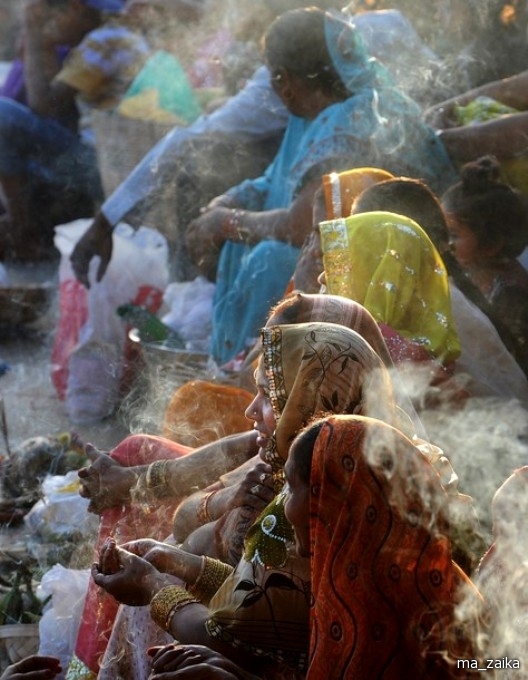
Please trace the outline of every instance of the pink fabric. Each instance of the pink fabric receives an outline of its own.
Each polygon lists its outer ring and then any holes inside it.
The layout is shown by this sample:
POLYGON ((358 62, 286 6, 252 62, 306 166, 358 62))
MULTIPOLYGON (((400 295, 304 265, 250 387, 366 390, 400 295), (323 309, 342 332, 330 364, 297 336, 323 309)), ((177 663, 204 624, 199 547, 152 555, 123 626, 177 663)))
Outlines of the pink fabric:
MULTIPOLYGON (((101 514, 99 532, 94 554, 96 559, 101 545, 108 535, 115 536, 119 543, 146 537, 163 540, 171 533, 173 513, 180 499, 172 498, 169 503, 160 502, 153 508, 144 504, 125 504, 108 509, 101 514)), ((92 672, 97 673, 100 661, 103 657, 118 609, 118 604, 114 598, 90 580, 76 643, 75 654, 92 672)), ((179 458, 194 450, 158 436, 146 435, 131 435, 118 444, 110 454, 112 458, 126 467, 148 464, 157 460, 179 458)))

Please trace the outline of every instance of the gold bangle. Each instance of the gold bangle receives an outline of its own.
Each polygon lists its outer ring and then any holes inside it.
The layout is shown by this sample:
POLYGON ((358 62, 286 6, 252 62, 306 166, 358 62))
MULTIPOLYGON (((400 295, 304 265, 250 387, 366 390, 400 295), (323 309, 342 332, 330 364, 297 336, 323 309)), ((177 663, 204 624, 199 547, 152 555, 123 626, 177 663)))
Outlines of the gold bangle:
POLYGON ((207 604, 220 587, 225 581, 234 571, 233 567, 219 560, 204 556, 202 560, 201 570, 195 582, 192 586, 188 586, 188 590, 201 602, 207 604))
POLYGON ((148 467, 145 480, 147 489, 153 492, 157 496, 163 495, 167 490, 168 485, 167 480, 167 470, 168 460, 159 460, 150 464, 148 467))
POLYGON ((169 631, 172 616, 178 611, 184 607, 198 601, 186 589, 180 586, 171 585, 163 588, 153 597, 150 603, 150 611, 151 617, 156 624, 165 631, 169 631))
POLYGON ((213 495, 217 493, 218 489, 215 489, 205 494, 201 501, 197 511, 197 517, 200 525, 204 525, 214 520, 210 515, 208 509, 208 505, 210 500, 213 495))

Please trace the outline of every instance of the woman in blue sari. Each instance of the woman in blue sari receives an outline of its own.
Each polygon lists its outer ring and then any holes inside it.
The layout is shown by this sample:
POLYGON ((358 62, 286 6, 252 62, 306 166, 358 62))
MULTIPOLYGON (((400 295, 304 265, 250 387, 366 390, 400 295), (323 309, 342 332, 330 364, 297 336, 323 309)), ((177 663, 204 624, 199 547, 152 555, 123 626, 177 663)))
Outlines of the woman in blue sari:
POLYGON ((325 12, 315 7, 286 12, 270 25, 264 39, 264 55, 271 74, 274 89, 291 114, 286 132, 276 157, 261 177, 243 182, 212 201, 198 218, 189 225, 186 238, 189 255, 216 284, 213 317, 212 355, 219 364, 228 361, 254 340, 270 306, 282 297, 293 272, 300 247, 311 226, 312 197, 323 173, 357 166, 381 167, 393 173, 419 177, 440 189, 454 177, 454 170, 443 147, 429 128, 422 123, 419 106, 394 88, 388 74, 375 59, 368 56, 352 21, 339 12, 325 12))

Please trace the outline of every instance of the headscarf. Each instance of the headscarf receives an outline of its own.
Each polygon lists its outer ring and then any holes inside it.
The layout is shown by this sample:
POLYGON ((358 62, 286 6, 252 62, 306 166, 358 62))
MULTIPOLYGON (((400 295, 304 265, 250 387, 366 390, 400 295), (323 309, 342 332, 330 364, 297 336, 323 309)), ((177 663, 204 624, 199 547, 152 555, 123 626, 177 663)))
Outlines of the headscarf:
POLYGON ((326 221, 319 224, 328 292, 349 297, 364 305, 379 323, 384 323, 405 338, 428 351, 431 357, 440 359, 444 363, 449 363, 460 355, 460 345, 452 314, 447 271, 439 253, 422 228, 412 220, 404 216, 386 212, 368 212, 341 219, 326 221))
POLYGON ((313 416, 324 413, 367 413, 391 422, 396 421, 391 380, 380 358, 364 338, 354 331, 341 325, 330 323, 303 323, 263 328, 261 334, 263 350, 261 361, 269 384, 269 396, 277 422, 275 432, 266 449, 266 456, 270 464, 283 466, 293 437, 313 416))
MULTIPOLYGON (((414 445, 401 432, 382 422, 357 416, 333 416, 324 422, 314 445, 310 482, 310 528, 312 580, 311 638, 308 678, 335 680, 347 678, 379 678, 399 680, 404 677, 438 678, 457 677, 456 659, 474 659, 469 639, 474 632, 470 623, 455 619, 456 598, 464 596, 480 602, 479 593, 452 561, 446 519, 446 496, 436 473, 414 445)), ((463 678, 467 671, 458 671, 463 678)))
POLYGON ((378 168, 360 167, 341 172, 334 172, 323 175, 322 181, 327 215, 328 220, 345 217, 351 214, 352 205, 356 197, 364 190, 376 183, 393 178, 393 174, 378 168))
MULTIPOLYGON (((279 481, 290 442, 301 427, 313 417, 327 413, 375 413, 378 417, 395 418, 391 382, 383 363, 366 341, 353 330, 335 323, 309 323, 268 327, 262 330, 263 353, 260 360, 269 380, 270 398, 277 420, 276 432, 268 446, 266 454, 271 461, 279 481), (375 394, 371 395, 369 387, 374 388, 375 394)), ((296 555, 293 549, 293 530, 285 518, 283 508, 285 491, 283 487, 275 499, 261 514, 248 533, 245 552, 233 575, 228 578, 210 602, 211 616, 206 625, 210 635, 259 655, 303 669, 305 665, 308 647, 310 584, 309 561, 296 555)))
POLYGON ((353 94, 365 88, 374 88, 387 85, 392 86, 394 81, 390 73, 384 66, 368 53, 362 37, 351 19, 342 13, 334 10, 325 11, 325 33, 326 45, 332 62, 339 75, 341 80, 349 92, 353 94))

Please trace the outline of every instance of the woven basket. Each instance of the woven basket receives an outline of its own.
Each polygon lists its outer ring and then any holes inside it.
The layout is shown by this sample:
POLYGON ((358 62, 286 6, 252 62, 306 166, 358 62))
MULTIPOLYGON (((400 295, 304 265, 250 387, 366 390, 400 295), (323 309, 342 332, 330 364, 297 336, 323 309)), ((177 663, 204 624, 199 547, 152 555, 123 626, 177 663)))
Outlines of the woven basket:
POLYGON ((6 650, 10 663, 15 663, 29 656, 37 653, 39 648, 39 626, 36 622, 35 624, 8 624, 0 626, 0 637, 4 642, 6 650))
POLYGON ((130 173, 138 163, 146 154, 174 125, 160 122, 129 118, 111 110, 94 110, 91 114, 91 120, 96 140, 96 149, 103 187, 106 196, 110 195, 130 173))

